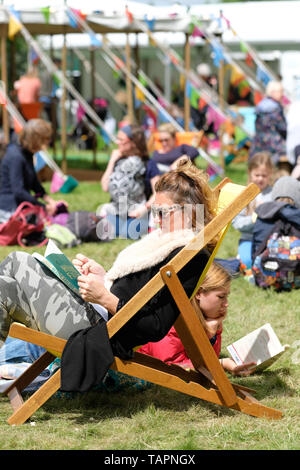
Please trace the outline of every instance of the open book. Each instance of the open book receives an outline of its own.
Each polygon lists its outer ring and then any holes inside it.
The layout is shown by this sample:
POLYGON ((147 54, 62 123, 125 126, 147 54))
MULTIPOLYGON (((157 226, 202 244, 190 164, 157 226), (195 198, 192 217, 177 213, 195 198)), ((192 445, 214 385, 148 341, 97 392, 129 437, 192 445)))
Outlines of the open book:
POLYGON ((253 331, 242 338, 230 344, 227 348, 234 361, 239 365, 250 362, 256 362, 257 366, 256 367, 257 370, 262 370, 268 367, 272 364, 290 347, 287 345, 282 346, 276 334, 270 324, 268 323, 253 331))
MULTIPOLYGON (((70 289, 80 297, 78 282, 77 281, 78 276, 80 276, 80 272, 76 268, 71 262, 57 246, 53 240, 49 240, 46 248, 44 256, 43 256, 38 253, 33 253, 33 256, 40 262, 44 265, 58 278, 70 289)), ((90 303, 101 316, 107 321, 108 319, 108 313, 106 309, 101 305, 90 302, 90 303)))
POLYGON ((77 281, 78 276, 80 276, 80 273, 72 263, 57 246, 53 241, 54 240, 49 240, 45 252, 44 256, 38 253, 33 253, 33 256, 40 262, 44 265, 57 277, 69 288, 79 296, 79 287, 77 281))

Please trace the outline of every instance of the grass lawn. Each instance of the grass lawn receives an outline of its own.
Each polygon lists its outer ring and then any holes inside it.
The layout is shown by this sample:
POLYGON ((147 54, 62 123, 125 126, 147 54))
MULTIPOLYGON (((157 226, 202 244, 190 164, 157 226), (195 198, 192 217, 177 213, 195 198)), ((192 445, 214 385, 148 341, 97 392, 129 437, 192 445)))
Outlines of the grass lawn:
MULTIPOLYGON (((221 355, 226 356, 226 345, 267 322, 271 323, 282 343, 291 345, 291 349, 266 371, 246 378, 234 378, 233 381, 254 388, 257 392, 256 396, 263 404, 283 411, 283 418, 276 421, 252 417, 224 408, 154 385, 144 391, 138 391, 132 388, 119 392, 108 393, 97 391, 69 396, 56 394, 24 425, 11 427, 5 422, 12 412, 7 397, 0 397, 0 450, 132 450, 219 450, 223 449, 248 450, 300 450, 300 415, 299 411, 300 379, 300 324, 299 291, 288 292, 279 294, 258 289, 240 277, 232 282, 229 310, 224 329, 221 355)), ((62 196, 69 201, 70 210, 95 210, 100 203, 108 200, 101 191, 98 183, 80 183, 72 193, 62 196)), ((108 269, 119 251, 131 241, 115 240, 110 243, 92 243, 64 251, 71 258, 79 251, 100 261, 108 269)), ((218 253, 218 257, 236 256, 238 233, 231 227, 218 253)), ((227 175, 236 183, 246 183, 246 164, 232 164, 228 169, 227 175)), ((15 248, 10 247, 0 247, 0 260, 15 248)), ((29 252, 38 251, 43 252, 45 248, 30 248, 29 252)), ((56 194, 55 198, 61 198, 62 194, 56 194)))

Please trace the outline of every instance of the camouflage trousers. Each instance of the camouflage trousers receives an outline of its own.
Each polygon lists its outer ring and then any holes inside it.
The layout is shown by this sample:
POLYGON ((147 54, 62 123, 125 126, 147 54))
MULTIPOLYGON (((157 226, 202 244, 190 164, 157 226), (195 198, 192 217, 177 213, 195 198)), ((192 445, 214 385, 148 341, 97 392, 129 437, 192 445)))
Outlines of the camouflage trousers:
POLYGON ((11 323, 15 321, 37 330, 66 339, 75 331, 86 328, 96 323, 100 316, 91 305, 85 302, 70 290, 45 267, 29 254, 24 252, 12 252, 0 265, 0 343, 6 340, 11 323))

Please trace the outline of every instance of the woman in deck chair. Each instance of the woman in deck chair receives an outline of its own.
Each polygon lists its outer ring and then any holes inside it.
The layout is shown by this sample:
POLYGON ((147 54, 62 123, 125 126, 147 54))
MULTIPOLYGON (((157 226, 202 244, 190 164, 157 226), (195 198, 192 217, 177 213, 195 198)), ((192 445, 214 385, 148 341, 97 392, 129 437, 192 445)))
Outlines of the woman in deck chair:
MULTIPOLYGON (((81 298, 69 290, 56 277, 29 254, 22 252, 12 252, 0 265, 0 331, 2 342, 6 338, 11 322, 17 321, 38 330, 67 339, 72 335, 95 326, 99 329, 103 322, 101 313, 106 313, 108 319, 112 316, 124 305, 166 264, 188 243, 193 239, 196 233, 214 217, 216 205, 212 192, 207 183, 206 174, 197 169, 190 161, 185 161, 174 170, 162 176, 156 185, 156 196, 153 210, 159 228, 126 248, 119 254, 110 270, 106 274, 102 266, 82 255, 77 255, 74 263, 82 274, 78 279, 81 298)), ((109 341, 114 355, 124 358, 131 357, 133 348, 151 341, 158 341, 164 337, 176 320, 179 310, 168 290, 165 286, 135 314, 109 341)), ((178 274, 179 278, 188 296, 192 293, 215 243, 198 253, 178 274)))

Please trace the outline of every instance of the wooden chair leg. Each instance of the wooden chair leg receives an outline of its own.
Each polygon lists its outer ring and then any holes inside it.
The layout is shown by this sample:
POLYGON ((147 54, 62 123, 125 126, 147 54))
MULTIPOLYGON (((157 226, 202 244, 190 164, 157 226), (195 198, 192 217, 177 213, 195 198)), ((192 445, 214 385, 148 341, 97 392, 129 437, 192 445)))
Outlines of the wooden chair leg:
POLYGON ((43 405, 60 387, 60 381, 61 377, 60 370, 58 369, 34 394, 30 396, 26 402, 23 403, 15 399, 15 403, 19 402, 21 404, 10 417, 7 422, 11 425, 18 425, 22 424, 33 415, 33 413, 43 405))
POLYGON ((47 351, 41 355, 32 365, 25 370, 23 374, 14 381, 3 393, 9 396, 10 392, 14 389, 16 389, 20 392, 26 388, 36 377, 42 373, 45 369, 55 358, 52 354, 47 351))

